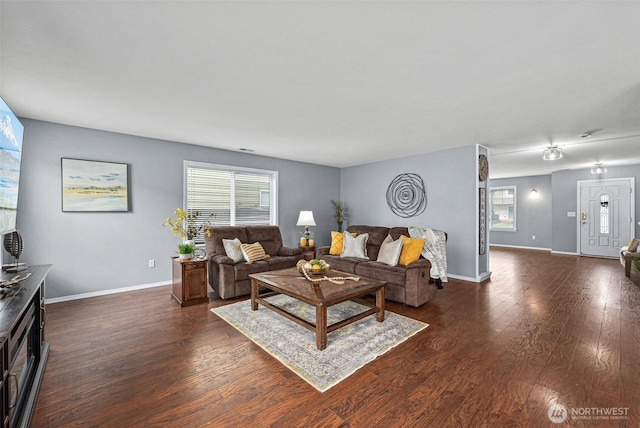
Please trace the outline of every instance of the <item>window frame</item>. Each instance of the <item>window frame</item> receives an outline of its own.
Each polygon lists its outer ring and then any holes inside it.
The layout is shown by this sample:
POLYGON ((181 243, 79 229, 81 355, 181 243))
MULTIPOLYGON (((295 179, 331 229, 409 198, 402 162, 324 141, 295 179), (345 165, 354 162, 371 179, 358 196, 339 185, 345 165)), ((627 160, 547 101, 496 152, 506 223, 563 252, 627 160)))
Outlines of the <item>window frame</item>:
POLYGON ((501 186, 489 187, 489 230, 493 232, 495 231, 510 232, 517 232, 517 185, 512 185, 510 186, 501 186), (501 227, 493 227, 493 191, 499 191, 502 190, 513 190, 513 205, 505 205, 513 208, 513 222, 512 227, 507 228, 501 227))
MULTIPOLYGON (((183 163, 183 206, 185 210, 187 209, 188 191, 188 172, 189 168, 207 169, 227 172, 259 175, 268 176, 270 181, 269 190, 269 199, 270 203, 269 210, 269 225, 278 225, 278 197, 277 193, 278 185, 278 171, 252 168, 204 162, 185 160, 183 163)), ((235 180, 231 180, 231 184, 230 217, 229 221, 230 225, 236 225, 235 206, 235 180)), ((262 206, 262 199, 259 204, 262 206)))

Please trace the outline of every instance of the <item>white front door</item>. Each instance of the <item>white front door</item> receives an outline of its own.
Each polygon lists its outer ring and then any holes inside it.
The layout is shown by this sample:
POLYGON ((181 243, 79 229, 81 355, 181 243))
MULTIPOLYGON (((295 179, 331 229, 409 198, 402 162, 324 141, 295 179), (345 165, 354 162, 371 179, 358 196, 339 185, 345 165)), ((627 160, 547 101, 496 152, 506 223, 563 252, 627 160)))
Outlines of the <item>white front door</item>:
POLYGON ((634 178, 587 181, 579 181, 580 209, 579 223, 580 227, 580 253, 584 255, 611 257, 619 257, 619 249, 628 243, 633 236, 635 211, 634 198, 634 178))

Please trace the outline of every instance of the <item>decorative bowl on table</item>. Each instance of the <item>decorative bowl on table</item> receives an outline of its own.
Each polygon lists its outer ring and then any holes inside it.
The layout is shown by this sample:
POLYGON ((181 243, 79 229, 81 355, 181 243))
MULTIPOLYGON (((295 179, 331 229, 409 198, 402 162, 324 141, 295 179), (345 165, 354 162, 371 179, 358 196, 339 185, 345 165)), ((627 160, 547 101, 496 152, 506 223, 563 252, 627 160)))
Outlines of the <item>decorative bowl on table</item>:
POLYGON ((314 259, 309 261, 303 260, 299 260, 296 266, 298 270, 302 276, 306 276, 305 273, 306 272, 308 276, 320 276, 324 275, 329 271, 330 265, 323 260, 319 259, 314 259))

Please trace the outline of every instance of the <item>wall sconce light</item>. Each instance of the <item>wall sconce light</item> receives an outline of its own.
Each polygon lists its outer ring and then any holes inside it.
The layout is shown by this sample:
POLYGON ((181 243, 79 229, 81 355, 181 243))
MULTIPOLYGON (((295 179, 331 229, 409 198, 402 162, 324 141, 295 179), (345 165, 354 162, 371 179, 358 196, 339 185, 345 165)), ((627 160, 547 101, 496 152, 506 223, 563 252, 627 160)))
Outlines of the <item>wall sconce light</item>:
POLYGON ((561 147, 560 149, 557 145, 550 145, 544 150, 543 155, 543 160, 556 160, 562 158, 563 155, 561 147))
POLYGON ((599 163, 595 163, 591 170, 590 169, 591 174, 601 174, 607 172, 607 170, 606 166, 602 163, 598 162, 599 163))
POLYGON ((536 199, 539 198, 539 194, 538 190, 534 188, 530 190, 530 196, 532 199, 536 199))

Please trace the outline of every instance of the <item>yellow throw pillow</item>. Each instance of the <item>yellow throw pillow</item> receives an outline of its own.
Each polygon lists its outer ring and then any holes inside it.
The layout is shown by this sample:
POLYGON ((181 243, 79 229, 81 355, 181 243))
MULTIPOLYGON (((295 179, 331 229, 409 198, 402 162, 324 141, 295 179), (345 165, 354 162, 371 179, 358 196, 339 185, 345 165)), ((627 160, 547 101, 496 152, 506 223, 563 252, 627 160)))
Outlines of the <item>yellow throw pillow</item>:
MULTIPOLYGON (((331 234, 331 246, 329 252, 330 255, 336 255, 340 256, 342 254, 343 250, 344 241, 344 237, 342 232, 332 231, 331 234)), ((354 233, 351 233, 354 237, 358 234, 354 233)))
POLYGON ((403 241, 402 250, 397 264, 401 265, 406 266, 415 261, 419 259, 425 243, 425 239, 419 238, 421 239, 406 237, 408 236, 401 235, 400 237, 403 241))
POLYGON ((256 242, 252 244, 240 244, 242 254, 247 262, 247 264, 251 264, 256 261, 271 257, 264 251, 264 249, 259 242, 256 242))
POLYGON ((639 239, 632 239, 629 244, 628 249, 627 251, 632 252, 637 252, 640 241, 639 239))

